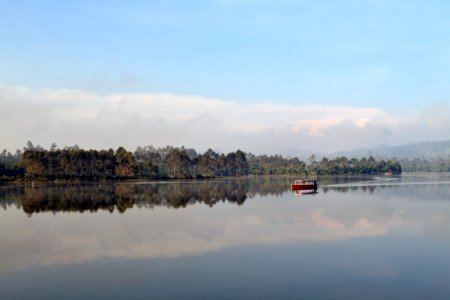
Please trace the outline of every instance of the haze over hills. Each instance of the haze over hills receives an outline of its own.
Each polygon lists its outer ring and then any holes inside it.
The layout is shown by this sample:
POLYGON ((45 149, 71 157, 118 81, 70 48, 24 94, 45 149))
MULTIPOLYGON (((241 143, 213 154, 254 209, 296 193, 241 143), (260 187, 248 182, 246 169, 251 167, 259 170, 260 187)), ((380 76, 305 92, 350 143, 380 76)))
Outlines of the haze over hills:
POLYGON ((309 158, 313 153, 318 160, 324 157, 331 158, 335 158, 343 156, 350 158, 354 158, 361 159, 362 157, 366 157, 372 156, 377 159, 385 159, 396 158, 401 159, 408 158, 406 159, 423 158, 427 159, 434 158, 446 158, 450 156, 450 140, 445 140, 441 141, 423 141, 419 142, 393 146, 391 145, 381 145, 373 147, 367 147, 357 148, 346 151, 340 151, 327 153, 308 149, 290 147, 283 149, 282 154, 283 156, 292 157, 297 157, 307 162, 309 158))
POLYGON ((365 156, 366 157, 372 155, 378 159, 392 158, 395 157, 399 159, 406 158, 410 159, 419 158, 429 158, 446 157, 450 156, 450 139, 445 141, 426 141, 395 146, 387 145, 382 145, 375 147, 360 148, 348 151, 335 152, 325 156, 332 158, 342 156, 360 158, 365 156))

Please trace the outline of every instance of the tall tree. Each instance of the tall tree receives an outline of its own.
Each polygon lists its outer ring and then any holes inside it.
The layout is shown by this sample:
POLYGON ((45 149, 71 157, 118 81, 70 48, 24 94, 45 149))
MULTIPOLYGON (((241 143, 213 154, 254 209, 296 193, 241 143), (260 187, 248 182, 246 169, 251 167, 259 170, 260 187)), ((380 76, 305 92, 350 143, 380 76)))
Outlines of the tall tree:
POLYGON ((237 150, 235 154, 236 160, 235 158, 236 170, 236 175, 238 176, 242 176, 248 174, 248 166, 245 153, 240 150, 237 150))
POLYGON ((125 177, 134 176, 136 175, 136 165, 135 160, 133 154, 122 147, 119 147, 116 151, 115 155, 116 161, 116 167, 115 172, 117 176, 125 177))

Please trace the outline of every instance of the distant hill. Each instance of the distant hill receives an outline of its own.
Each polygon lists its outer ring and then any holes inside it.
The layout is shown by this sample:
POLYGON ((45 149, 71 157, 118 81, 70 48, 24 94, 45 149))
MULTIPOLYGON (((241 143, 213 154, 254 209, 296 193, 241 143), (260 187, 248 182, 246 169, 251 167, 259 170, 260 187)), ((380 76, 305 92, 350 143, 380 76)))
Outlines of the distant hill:
POLYGON ((450 156, 450 140, 445 141, 428 141, 396 146, 384 145, 368 148, 363 148, 347 151, 336 152, 329 155, 330 158, 342 156, 358 158, 358 159, 372 155, 377 159, 391 158, 395 157, 399 159, 403 158, 407 158, 411 159, 416 158, 427 158, 446 157, 450 156))

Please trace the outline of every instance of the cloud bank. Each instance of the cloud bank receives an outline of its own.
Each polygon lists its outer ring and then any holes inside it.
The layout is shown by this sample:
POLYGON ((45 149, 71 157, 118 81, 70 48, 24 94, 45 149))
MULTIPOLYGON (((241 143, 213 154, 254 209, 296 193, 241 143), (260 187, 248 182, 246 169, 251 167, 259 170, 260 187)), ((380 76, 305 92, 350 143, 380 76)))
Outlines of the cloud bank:
POLYGON ((450 106, 446 104, 432 105, 411 115, 404 115, 400 112, 388 112, 379 108, 319 105, 301 105, 282 103, 241 103, 227 100, 168 94, 142 93, 105 95, 79 90, 55 89, 32 89, 24 87, 0 86, 0 147, 12 150, 23 147, 28 139, 47 148, 54 142, 60 146, 77 144, 85 148, 115 148, 121 145, 132 150, 139 145, 163 146, 168 145, 192 147, 202 152, 210 147, 222 152, 240 149, 258 154, 267 153, 295 154, 296 149, 307 149, 326 153, 387 143, 396 144, 414 141, 436 139, 447 139, 450 128, 450 106))

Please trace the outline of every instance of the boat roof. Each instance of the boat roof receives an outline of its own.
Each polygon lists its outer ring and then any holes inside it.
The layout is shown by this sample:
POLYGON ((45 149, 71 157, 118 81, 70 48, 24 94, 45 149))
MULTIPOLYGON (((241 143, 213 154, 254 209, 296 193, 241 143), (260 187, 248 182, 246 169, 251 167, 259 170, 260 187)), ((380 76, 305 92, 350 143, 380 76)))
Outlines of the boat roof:
POLYGON ((295 179, 294 184, 303 184, 308 183, 313 184, 317 184, 317 180, 296 180, 295 179))

